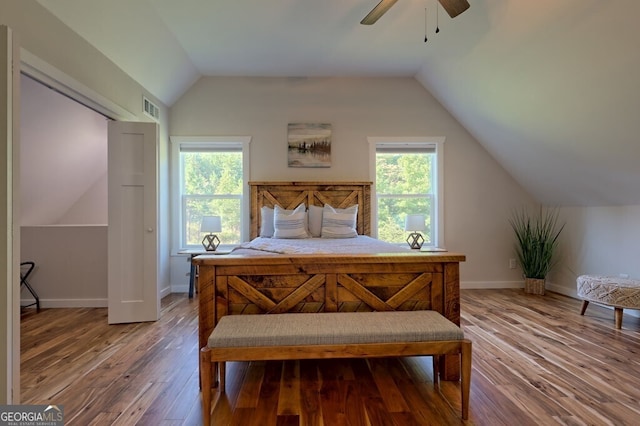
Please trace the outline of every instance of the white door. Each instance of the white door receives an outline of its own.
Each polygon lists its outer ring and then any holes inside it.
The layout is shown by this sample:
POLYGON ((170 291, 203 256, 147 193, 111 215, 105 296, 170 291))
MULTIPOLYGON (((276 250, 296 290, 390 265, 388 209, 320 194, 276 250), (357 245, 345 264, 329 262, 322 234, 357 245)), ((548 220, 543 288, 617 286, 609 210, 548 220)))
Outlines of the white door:
POLYGON ((19 375, 20 359, 20 337, 19 296, 20 292, 19 269, 19 198, 19 144, 18 140, 19 118, 19 66, 18 45, 8 27, 0 25, 0 195, 0 241, 4 242, 0 246, 0 289, 0 340, 0 405, 17 404, 20 399, 20 379, 19 375))
POLYGON ((157 165, 158 137, 158 126, 154 123, 115 122, 109 122, 108 133, 108 297, 108 320, 109 324, 149 321, 156 321, 160 314, 160 299, 157 280, 158 272, 157 165))

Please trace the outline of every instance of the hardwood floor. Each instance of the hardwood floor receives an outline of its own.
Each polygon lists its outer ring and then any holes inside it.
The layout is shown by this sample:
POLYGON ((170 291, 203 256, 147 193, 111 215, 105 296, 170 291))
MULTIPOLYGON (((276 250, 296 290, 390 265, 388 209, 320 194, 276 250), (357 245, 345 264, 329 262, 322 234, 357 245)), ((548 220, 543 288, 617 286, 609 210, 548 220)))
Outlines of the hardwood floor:
MULTIPOLYGON (((434 389, 430 358, 229 363, 226 395, 215 394, 213 418, 215 425, 451 425, 458 424, 495 425, 625 425, 637 424, 640 414, 640 319, 625 314, 622 331, 613 327, 613 311, 590 304, 585 316, 579 316, 580 301, 552 293, 542 296, 524 295, 521 290, 462 290, 462 328, 474 345, 470 416, 466 423, 459 419, 459 385, 443 381, 441 389, 444 398, 434 389)), ((182 295, 171 295, 162 300, 162 319, 155 323, 108 326, 106 309, 45 309, 38 313, 28 311, 22 317, 21 369, 22 403, 64 405, 66 425, 201 425, 197 367, 197 301, 182 295)))

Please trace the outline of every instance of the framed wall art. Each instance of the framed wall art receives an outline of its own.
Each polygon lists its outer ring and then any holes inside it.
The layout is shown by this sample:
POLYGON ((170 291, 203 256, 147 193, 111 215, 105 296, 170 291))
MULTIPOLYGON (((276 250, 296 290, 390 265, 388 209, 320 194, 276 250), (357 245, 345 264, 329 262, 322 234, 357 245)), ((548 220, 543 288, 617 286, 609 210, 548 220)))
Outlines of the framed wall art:
POLYGON ((289 123, 287 139, 288 145, 288 167, 301 167, 318 168, 331 166, 331 151, 332 133, 331 124, 323 123, 289 123))

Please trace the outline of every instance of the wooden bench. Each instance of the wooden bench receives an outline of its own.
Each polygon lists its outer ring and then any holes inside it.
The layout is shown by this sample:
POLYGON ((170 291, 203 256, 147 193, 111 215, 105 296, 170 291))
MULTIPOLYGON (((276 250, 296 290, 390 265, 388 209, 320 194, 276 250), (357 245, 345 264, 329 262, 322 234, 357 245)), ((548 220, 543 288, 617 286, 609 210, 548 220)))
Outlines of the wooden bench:
POLYGON ((395 357, 433 355, 434 384, 439 385, 439 355, 459 354, 461 362, 461 410, 463 419, 468 419, 472 349, 470 341, 465 339, 462 330, 436 311, 388 311, 381 312, 293 313, 261 315, 230 315, 222 317, 209 337, 207 346, 201 348, 201 381, 205 424, 210 424, 212 388, 219 382, 219 392, 225 391, 225 361, 245 361, 344 358, 395 357))

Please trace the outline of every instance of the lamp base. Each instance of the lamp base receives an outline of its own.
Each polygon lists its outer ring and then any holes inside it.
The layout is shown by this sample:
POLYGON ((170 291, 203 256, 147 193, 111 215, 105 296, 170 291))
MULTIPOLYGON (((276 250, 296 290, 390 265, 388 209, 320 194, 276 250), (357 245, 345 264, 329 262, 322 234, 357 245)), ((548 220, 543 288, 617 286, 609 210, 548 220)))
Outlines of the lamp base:
POLYGON ((215 251, 219 245, 220 241, 218 237, 214 234, 208 234, 203 238, 202 243, 206 251, 215 251))
POLYGON ((412 249, 420 249, 424 243, 424 239, 421 234, 416 232, 417 233, 410 233, 406 240, 409 245, 412 249))

